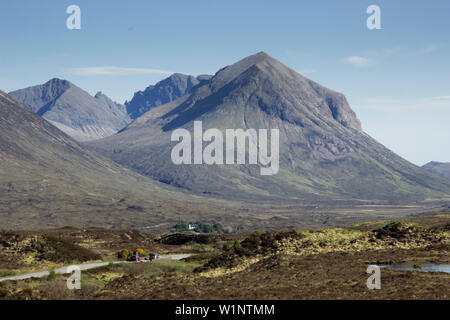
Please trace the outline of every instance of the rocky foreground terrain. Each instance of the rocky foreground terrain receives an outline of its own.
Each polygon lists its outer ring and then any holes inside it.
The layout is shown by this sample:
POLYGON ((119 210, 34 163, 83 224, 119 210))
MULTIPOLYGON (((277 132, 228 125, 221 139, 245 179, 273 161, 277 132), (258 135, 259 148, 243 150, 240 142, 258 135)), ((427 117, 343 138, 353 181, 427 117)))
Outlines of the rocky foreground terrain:
POLYGON ((306 231, 254 232, 250 234, 211 235, 199 234, 180 234, 150 235, 135 231, 115 231, 99 229, 84 229, 66 228, 36 232, 18 231, 4 231, 0 233, 0 277, 64 265, 98 260, 111 261, 119 259, 116 253, 125 249, 141 248, 146 252, 157 252, 161 254, 190 253, 191 256, 181 261, 157 260, 148 262, 113 264, 83 272, 81 290, 70 291, 66 287, 67 276, 51 274, 47 278, 0 282, 0 299, 7 299, 450 299, 450 273, 417 272, 425 264, 450 264, 450 213, 418 217, 399 221, 383 221, 359 224, 348 227, 306 231), (369 290, 366 286, 368 265, 411 265, 417 271, 396 271, 383 268, 381 272, 381 290, 369 290))

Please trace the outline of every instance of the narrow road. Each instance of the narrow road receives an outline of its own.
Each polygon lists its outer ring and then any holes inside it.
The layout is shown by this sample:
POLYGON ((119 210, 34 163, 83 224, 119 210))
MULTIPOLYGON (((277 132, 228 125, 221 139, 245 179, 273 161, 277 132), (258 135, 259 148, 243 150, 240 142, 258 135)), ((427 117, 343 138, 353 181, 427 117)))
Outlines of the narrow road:
MULTIPOLYGON (((0 282, 10 280, 22 280, 32 278, 41 278, 50 275, 50 271, 40 271, 42 272, 37 272, 20 275, 0 278, 0 282)), ((112 262, 101 262, 97 263, 89 263, 77 265, 82 271, 109 265, 112 262)), ((174 254, 172 255, 161 255, 158 259, 171 260, 180 260, 191 256, 191 254, 174 254)), ((68 266, 64 267, 58 268, 54 270, 56 274, 68 274, 68 266)), ((114 261, 113 264, 128 263, 135 263, 137 262, 121 261, 114 261)), ((151 262, 148 260, 144 260, 140 262, 151 262)))

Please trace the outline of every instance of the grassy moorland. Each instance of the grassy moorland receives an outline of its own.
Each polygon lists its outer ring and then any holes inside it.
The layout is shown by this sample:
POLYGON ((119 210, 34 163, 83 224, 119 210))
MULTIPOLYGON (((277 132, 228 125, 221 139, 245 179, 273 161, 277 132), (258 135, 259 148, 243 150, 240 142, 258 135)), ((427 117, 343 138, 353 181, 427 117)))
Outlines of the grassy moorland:
POLYGON ((362 223, 348 227, 313 230, 297 230, 226 235, 176 234, 150 235, 135 231, 121 231, 67 228, 36 232, 26 231, 0 233, 0 276, 23 273, 30 270, 42 270, 44 266, 51 267, 88 261, 107 261, 118 260, 117 252, 123 249, 143 248, 146 252, 157 252, 161 254, 180 253, 192 253, 190 257, 180 261, 158 260, 147 263, 110 264, 103 267, 82 272, 82 290, 67 290, 66 285, 67 275, 52 275, 47 278, 0 282, 0 299, 450 299, 450 274, 381 269, 381 290, 370 290, 366 288, 367 266, 372 264, 385 265, 407 264, 419 268, 423 263, 450 264, 450 213, 417 217, 396 221, 382 221, 362 223))

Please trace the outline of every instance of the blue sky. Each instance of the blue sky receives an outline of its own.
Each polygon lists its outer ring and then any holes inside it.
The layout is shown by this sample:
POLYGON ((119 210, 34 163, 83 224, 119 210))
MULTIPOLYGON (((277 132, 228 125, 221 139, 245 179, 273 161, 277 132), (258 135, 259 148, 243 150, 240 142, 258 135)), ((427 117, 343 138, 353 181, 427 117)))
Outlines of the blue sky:
POLYGON ((214 73, 219 69, 253 53, 264 51, 306 76, 330 88, 345 94, 361 121, 366 132, 411 162, 421 165, 432 160, 450 162, 450 18, 450 0, 420 1, 393 0, 300 1, 234 0, 220 1, 212 0, 170 1, 135 0, 127 1, 1 0, 0 5, 0 90, 8 91, 42 83, 54 77, 67 79, 91 93, 101 91, 120 103, 132 98, 133 93, 166 77, 171 72, 194 74, 214 73), (381 7, 381 30, 368 30, 366 26, 366 8, 373 3, 381 7), (73 4, 81 7, 81 30, 67 30, 66 25, 66 8, 73 4))

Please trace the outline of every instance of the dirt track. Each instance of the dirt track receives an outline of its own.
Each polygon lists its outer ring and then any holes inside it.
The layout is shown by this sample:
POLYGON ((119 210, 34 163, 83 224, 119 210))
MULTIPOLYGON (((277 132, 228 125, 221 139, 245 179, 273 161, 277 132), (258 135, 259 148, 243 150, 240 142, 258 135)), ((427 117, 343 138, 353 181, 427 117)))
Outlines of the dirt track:
MULTIPOLYGON (((37 272, 8 277, 0 278, 0 282, 12 280, 21 280, 33 278, 41 278, 50 275, 50 271, 40 271, 42 272, 37 272)), ((91 263, 76 265, 82 270, 88 270, 101 267, 106 266, 111 263, 117 264, 124 263, 134 263, 136 262, 118 261, 108 262, 91 263)), ((191 255, 189 254, 178 254, 174 255, 166 255, 160 256, 160 259, 179 260, 187 258, 191 255)), ((68 271, 68 267, 61 267, 63 268, 58 268, 54 270, 56 274, 66 274, 71 273, 68 271)), ((148 262, 150 261, 142 261, 142 263, 148 262)))

